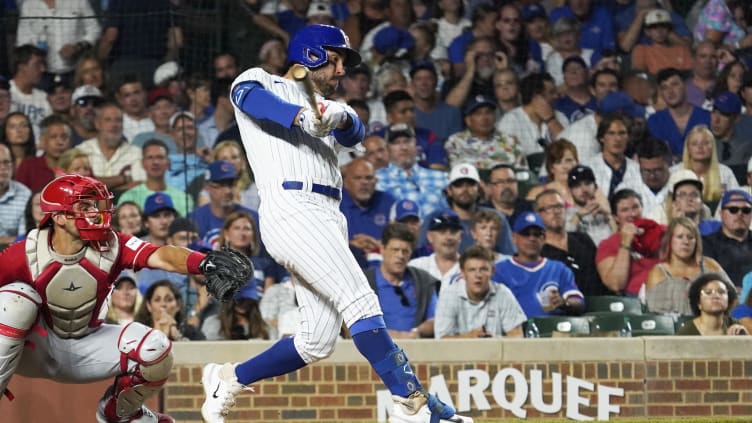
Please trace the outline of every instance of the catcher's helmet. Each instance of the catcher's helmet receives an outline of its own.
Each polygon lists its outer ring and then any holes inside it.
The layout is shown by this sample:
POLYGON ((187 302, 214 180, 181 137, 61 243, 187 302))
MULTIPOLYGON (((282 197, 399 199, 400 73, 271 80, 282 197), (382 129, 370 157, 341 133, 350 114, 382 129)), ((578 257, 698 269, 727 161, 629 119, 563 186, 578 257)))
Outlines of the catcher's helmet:
POLYGON ((109 247, 107 243, 111 235, 112 203, 113 195, 102 182, 92 178, 79 175, 64 175, 48 183, 42 191, 40 198, 40 206, 44 216, 39 224, 40 229, 50 224, 52 216, 57 213, 65 213, 75 219, 81 239, 89 241, 101 251, 106 251, 109 247))
POLYGON ((357 66, 361 61, 361 57, 359 53, 350 47, 349 39, 342 29, 337 27, 328 25, 315 24, 304 27, 295 33, 289 43, 287 52, 288 58, 291 62, 298 63, 310 68, 315 68, 324 65, 328 60, 326 48, 341 52, 344 56, 344 65, 347 67, 357 66))

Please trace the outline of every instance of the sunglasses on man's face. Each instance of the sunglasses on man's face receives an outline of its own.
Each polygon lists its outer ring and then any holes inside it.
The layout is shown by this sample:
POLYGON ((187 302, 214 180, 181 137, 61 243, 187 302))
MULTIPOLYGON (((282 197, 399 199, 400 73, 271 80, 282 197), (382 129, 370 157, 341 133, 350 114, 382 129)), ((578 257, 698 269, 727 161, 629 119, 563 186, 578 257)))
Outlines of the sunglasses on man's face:
POLYGON ((81 107, 86 107, 88 106, 93 107, 97 107, 103 102, 99 99, 94 97, 83 97, 85 98, 80 98, 75 101, 75 104, 81 107))
POLYGON ((732 214, 736 214, 740 212, 740 210, 743 214, 747 215, 751 213, 752 213, 752 207, 744 207, 730 206, 723 209, 725 210, 732 214))

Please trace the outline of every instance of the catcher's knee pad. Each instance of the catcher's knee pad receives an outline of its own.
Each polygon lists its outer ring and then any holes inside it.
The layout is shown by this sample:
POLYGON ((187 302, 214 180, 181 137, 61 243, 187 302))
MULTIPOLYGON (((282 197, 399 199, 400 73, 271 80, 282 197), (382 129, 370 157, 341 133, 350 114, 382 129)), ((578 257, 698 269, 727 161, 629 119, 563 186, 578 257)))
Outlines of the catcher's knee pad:
POLYGON ((173 362, 173 357, 171 351, 172 343, 163 332, 134 322, 124 326, 119 338, 118 347, 121 353, 121 369, 124 373, 116 379, 115 384, 111 389, 111 395, 105 408, 105 416, 109 419, 113 419, 131 416, 141 410, 141 406, 147 398, 157 393, 167 381, 173 362), (128 361, 133 361, 137 363, 133 371, 128 371, 128 361))
POLYGON ((341 310, 339 310, 347 327, 349 327, 356 322, 371 317, 378 316, 383 314, 377 296, 371 288, 366 285, 366 288, 360 290, 356 293, 357 297, 354 298, 351 303, 341 310))
POLYGON ((42 298, 31 286, 25 283, 16 282, 0 287, 0 396, 4 392, 11 377, 19 365, 24 346, 26 336, 34 325, 37 319, 39 307, 42 303, 42 298))

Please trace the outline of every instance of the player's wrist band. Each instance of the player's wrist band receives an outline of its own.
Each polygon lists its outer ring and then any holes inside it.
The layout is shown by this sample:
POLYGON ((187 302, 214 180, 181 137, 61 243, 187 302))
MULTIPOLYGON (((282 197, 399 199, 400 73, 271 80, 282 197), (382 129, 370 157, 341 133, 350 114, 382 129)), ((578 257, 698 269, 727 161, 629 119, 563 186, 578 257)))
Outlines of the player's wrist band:
POLYGON ((199 265, 206 255, 196 251, 192 251, 188 256, 186 260, 186 266, 189 273, 194 274, 201 274, 201 271, 199 269, 199 265))
POLYGON ((619 248, 624 249, 629 251, 631 250, 631 246, 630 244, 626 244, 622 242, 619 247, 619 248))

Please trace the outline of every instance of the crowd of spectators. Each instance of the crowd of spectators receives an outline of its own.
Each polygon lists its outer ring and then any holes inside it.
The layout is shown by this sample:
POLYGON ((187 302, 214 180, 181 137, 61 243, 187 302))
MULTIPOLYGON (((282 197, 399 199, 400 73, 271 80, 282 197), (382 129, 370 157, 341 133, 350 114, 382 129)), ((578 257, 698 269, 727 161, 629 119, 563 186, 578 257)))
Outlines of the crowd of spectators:
POLYGON ((170 17, 196 3, 185 0, 17 0, 2 2, 1 11, 14 11, 18 21, 3 32, 14 47, 0 50, 0 112, 0 243, 20 242, 41 218, 38 191, 60 174, 77 173, 98 178, 116 195, 115 228, 158 245, 175 245, 201 250, 230 247, 245 253, 255 264, 255 276, 233 301, 220 305, 208 296, 200 278, 148 270, 120 275, 111 295, 109 321, 122 322, 135 319, 165 332, 172 340, 273 339, 294 333, 298 317, 294 278, 266 252, 258 218, 259 196, 235 119, 229 87, 245 66, 259 66, 280 76, 286 72, 286 44, 296 31, 310 22, 343 27, 365 63, 346 70, 335 98, 353 108, 369 129, 361 149, 338 153, 343 179, 341 211, 347 217, 350 246, 381 303, 389 331, 404 338, 523 336, 522 324, 531 317, 584 314, 590 297, 608 295, 638 297, 650 313, 697 316, 684 334, 747 333, 752 327, 752 87, 752 7, 748 0, 703 0, 692 3, 667 0, 475 0, 231 1, 244 12, 244 24, 227 23, 232 38, 239 27, 261 39, 250 58, 244 48, 214 49, 199 67, 186 58, 187 40, 196 41, 197 28, 170 17))

